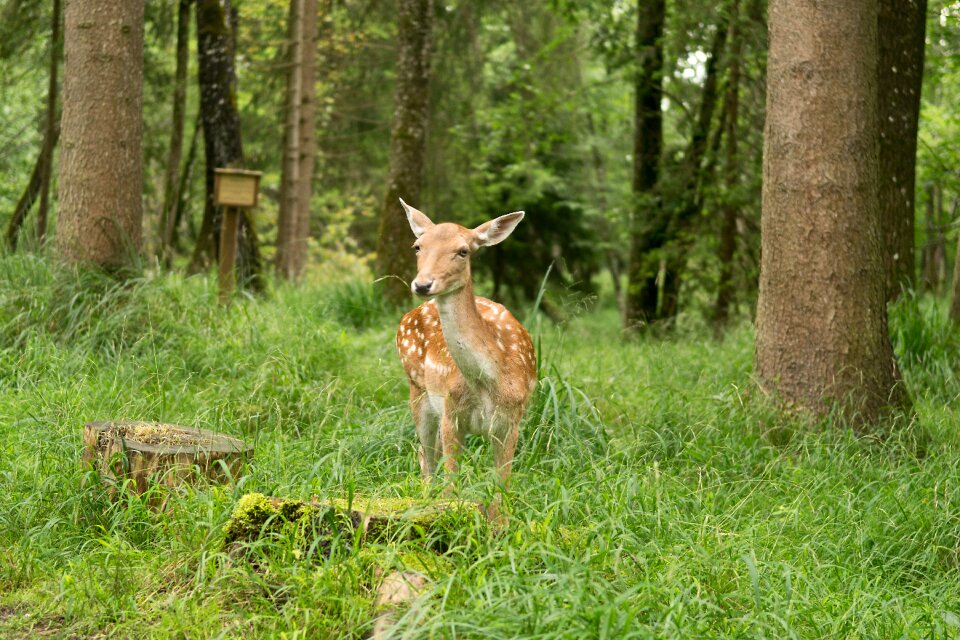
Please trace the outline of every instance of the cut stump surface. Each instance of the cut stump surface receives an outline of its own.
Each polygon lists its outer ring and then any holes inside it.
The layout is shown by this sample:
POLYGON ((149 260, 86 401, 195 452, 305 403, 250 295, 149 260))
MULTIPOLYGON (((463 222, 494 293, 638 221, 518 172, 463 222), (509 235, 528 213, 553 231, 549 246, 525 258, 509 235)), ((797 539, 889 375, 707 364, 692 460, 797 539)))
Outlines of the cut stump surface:
POLYGON ((83 463, 97 469, 105 480, 115 487, 125 480, 130 480, 129 487, 138 494, 144 493, 151 484, 161 484, 172 488, 199 478, 205 478, 213 482, 221 482, 239 476, 244 464, 253 455, 253 447, 236 438, 205 430, 161 423, 145 422, 111 421, 85 424, 83 439, 83 463))

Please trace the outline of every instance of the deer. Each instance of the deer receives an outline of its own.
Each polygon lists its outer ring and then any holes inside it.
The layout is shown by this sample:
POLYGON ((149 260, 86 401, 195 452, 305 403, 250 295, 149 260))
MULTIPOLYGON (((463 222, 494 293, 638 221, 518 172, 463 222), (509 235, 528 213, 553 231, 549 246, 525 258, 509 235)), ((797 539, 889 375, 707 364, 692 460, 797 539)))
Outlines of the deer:
MULTIPOLYGON (((409 385, 409 402, 420 444, 418 454, 421 472, 427 482, 436 475, 440 458, 448 475, 458 472, 458 455, 467 434, 479 434, 491 442, 494 466, 507 490, 521 421, 537 383, 536 355, 531 337, 523 325, 502 304, 474 295, 470 258, 478 249, 504 242, 524 217, 523 211, 506 214, 471 229, 449 222, 435 224, 422 212, 400 199, 414 237, 418 273, 409 286, 415 295, 428 300, 402 316, 395 340, 409 385)), ((500 493, 486 509, 490 520, 499 520, 500 493)))

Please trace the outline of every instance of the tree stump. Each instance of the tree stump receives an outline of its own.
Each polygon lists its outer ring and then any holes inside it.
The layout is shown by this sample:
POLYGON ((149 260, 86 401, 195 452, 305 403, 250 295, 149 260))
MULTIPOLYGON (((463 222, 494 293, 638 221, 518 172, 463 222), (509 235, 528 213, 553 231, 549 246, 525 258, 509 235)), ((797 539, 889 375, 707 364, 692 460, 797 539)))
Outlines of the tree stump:
POLYGON ((253 447, 236 438, 205 430, 161 423, 113 421, 109 422, 93 422, 85 425, 83 439, 83 463, 96 469, 114 492, 127 479, 130 490, 142 495, 151 485, 163 485, 173 488, 198 478, 205 478, 213 482, 222 482, 239 475, 244 464, 253 455, 253 447))

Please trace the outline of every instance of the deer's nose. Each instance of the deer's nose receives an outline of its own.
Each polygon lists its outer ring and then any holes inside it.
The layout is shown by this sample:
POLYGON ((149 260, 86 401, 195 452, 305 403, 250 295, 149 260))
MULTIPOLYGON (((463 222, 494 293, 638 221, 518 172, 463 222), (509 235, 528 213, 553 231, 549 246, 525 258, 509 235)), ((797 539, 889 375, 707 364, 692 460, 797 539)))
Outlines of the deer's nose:
POLYGON ((412 287, 415 293, 419 295, 424 296, 428 295, 431 289, 434 282, 432 279, 431 281, 424 283, 414 281, 412 287))

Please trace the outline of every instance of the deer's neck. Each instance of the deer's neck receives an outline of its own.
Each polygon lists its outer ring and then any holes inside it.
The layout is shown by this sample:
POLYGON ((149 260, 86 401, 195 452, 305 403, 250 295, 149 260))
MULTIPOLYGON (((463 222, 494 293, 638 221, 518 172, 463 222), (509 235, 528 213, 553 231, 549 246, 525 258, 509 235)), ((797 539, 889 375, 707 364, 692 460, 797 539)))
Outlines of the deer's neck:
POLYGON ((472 283, 468 282, 466 286, 454 293, 437 298, 437 305, 444 338, 451 356, 468 382, 492 381, 496 375, 496 365, 489 346, 493 341, 491 331, 481 316, 476 306, 472 283))

